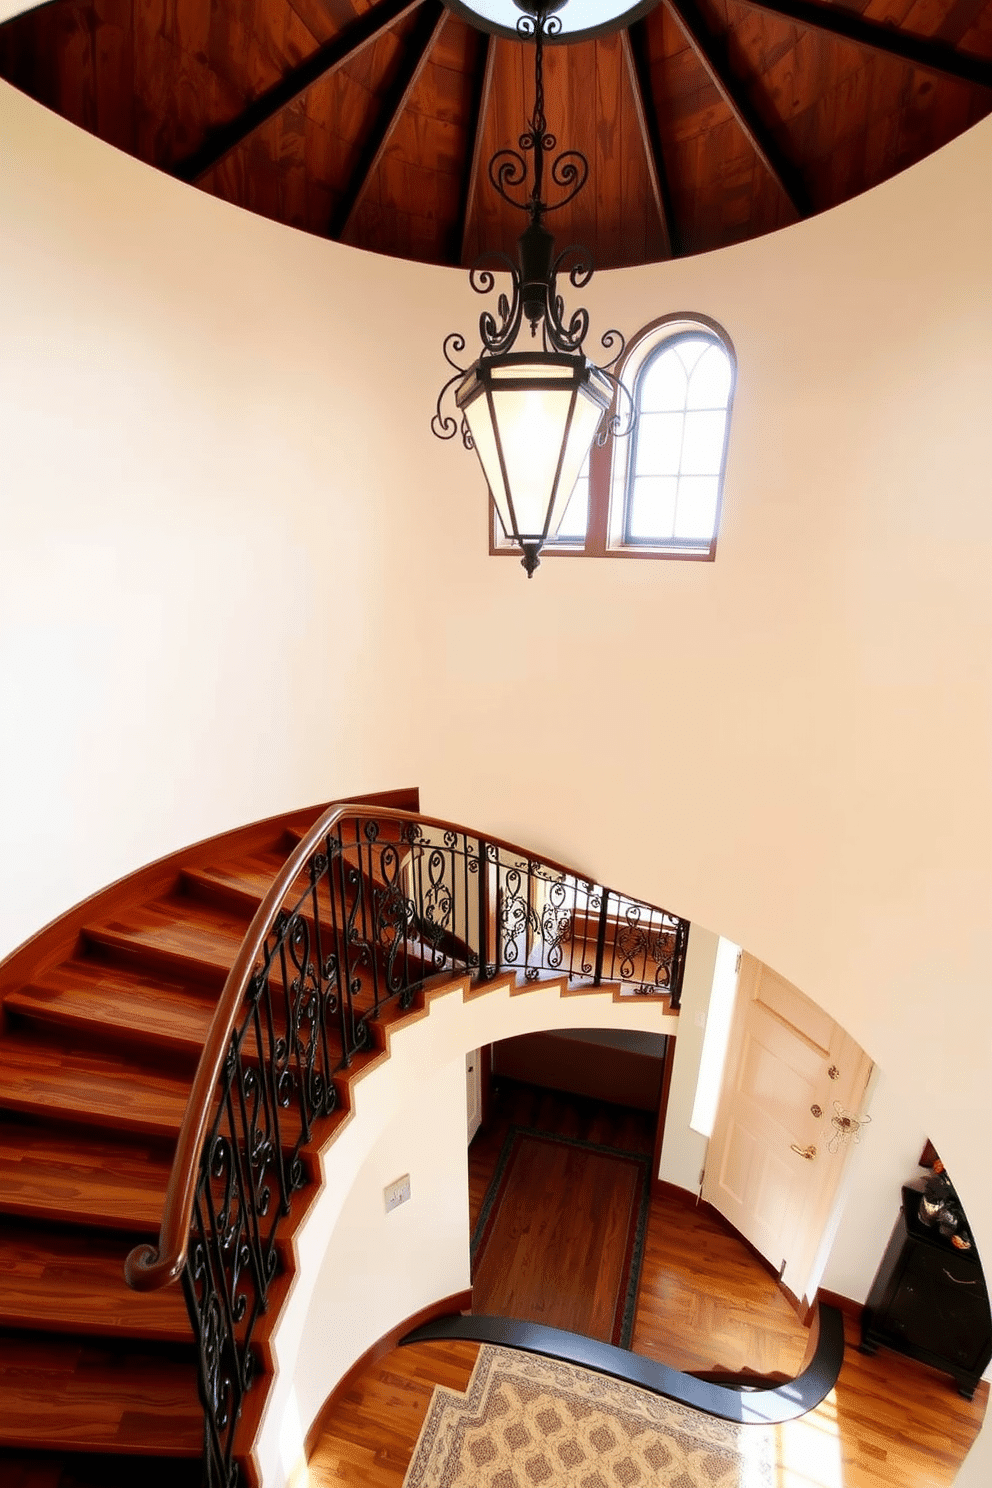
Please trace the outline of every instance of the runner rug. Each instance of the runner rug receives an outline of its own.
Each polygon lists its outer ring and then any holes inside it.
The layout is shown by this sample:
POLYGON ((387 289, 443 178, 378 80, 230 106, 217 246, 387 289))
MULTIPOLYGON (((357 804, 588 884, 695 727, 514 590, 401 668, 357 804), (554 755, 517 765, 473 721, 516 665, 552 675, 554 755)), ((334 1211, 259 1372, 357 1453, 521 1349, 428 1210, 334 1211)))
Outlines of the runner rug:
POLYGON ((648 1156, 515 1126, 508 1132, 472 1238, 473 1312, 551 1325, 628 1348, 631 1340, 650 1198, 650 1161, 648 1156))
POLYGON ((403 1488, 774 1488, 774 1433, 765 1427, 731 1425, 623 1383, 559 1361, 483 1345, 465 1394, 437 1386, 403 1488))

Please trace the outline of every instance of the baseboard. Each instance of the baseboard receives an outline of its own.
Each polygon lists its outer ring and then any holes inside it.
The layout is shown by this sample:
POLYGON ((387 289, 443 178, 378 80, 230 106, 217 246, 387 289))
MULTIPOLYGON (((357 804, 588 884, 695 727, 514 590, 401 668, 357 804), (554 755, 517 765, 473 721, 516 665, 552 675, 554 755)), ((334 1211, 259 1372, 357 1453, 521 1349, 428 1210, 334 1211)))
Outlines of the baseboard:
POLYGON ((401 1337, 439 1317, 472 1310, 472 1290, 470 1288, 435 1302, 402 1321, 370 1346, 352 1365, 331 1391, 317 1413, 305 1439, 305 1457, 308 1461, 324 1428, 325 1422, 343 1395, 351 1388, 358 1377, 380 1358, 397 1347, 401 1337))
POLYGON ((702 1202, 695 1191, 686 1189, 656 1177, 652 1182, 652 1198, 662 1199, 679 1204, 688 1208, 695 1208, 700 1207, 702 1202))
POLYGON ((838 1309, 856 1330, 860 1329, 861 1317, 864 1305, 831 1290, 823 1288, 819 1288, 813 1303, 809 1306, 807 1318, 812 1311, 817 1302, 822 1302, 838 1309))

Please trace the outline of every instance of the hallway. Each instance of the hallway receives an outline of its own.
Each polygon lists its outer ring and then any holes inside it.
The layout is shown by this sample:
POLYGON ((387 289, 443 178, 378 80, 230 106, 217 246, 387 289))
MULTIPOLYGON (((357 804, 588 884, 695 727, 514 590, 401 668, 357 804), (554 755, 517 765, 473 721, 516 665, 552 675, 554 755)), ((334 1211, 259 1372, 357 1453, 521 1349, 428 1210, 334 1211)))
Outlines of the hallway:
MULTIPOLYGON (((650 1203, 632 1344, 633 1350, 682 1370, 796 1374, 806 1348, 806 1332, 772 1276, 725 1226, 687 1202, 665 1195, 650 1203)), ((872 1359, 857 1353, 854 1319, 845 1319, 848 1345, 839 1385, 816 1411, 777 1430, 778 1471, 775 1488, 948 1488, 980 1427, 989 1393, 984 1384, 970 1403, 958 1396, 950 1378, 884 1350, 872 1359)), ((459 1342, 425 1344, 391 1351, 347 1377, 323 1411, 309 1460, 312 1488, 400 1488, 435 1385, 465 1389, 479 1345, 459 1342)), ((652 1117, 528 1087, 504 1084, 487 1130, 479 1133, 468 1155, 473 1230, 509 1129, 518 1125, 599 1145, 650 1154, 654 1137, 652 1117)), ((518 1263, 516 1253, 502 1256, 500 1269, 510 1277, 518 1263)))

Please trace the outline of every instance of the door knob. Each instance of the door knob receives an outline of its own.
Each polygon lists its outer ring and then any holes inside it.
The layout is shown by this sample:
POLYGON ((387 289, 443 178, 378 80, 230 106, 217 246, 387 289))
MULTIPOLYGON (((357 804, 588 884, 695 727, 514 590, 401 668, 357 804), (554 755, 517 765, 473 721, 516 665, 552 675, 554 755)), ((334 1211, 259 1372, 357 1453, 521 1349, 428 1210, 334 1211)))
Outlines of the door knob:
POLYGON ((817 1149, 815 1145, 811 1144, 807 1148, 802 1148, 793 1142, 790 1149, 806 1160, 813 1161, 817 1154, 817 1149))

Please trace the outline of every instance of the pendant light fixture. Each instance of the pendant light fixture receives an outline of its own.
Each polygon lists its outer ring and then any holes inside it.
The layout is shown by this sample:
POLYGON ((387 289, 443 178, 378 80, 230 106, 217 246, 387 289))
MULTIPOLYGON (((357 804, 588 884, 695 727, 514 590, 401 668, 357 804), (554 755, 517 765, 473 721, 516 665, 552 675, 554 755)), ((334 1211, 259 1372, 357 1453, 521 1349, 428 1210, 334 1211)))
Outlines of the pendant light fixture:
POLYGON ((614 329, 602 336, 603 348, 617 351, 602 367, 587 359, 583 347, 590 319, 586 308, 576 309, 566 321, 557 277, 565 272, 573 288, 584 288, 593 274, 589 252, 573 246, 556 255, 554 237, 544 224, 545 216, 572 201, 587 183, 588 161, 579 150, 564 149, 546 167, 559 196, 552 204, 544 200, 546 160, 556 150, 556 138, 548 132, 544 109, 543 42, 563 29, 556 5, 545 0, 513 0, 522 13, 515 27, 521 38, 534 41, 535 97, 533 112, 516 150, 501 148, 488 162, 489 181, 504 201, 528 214, 528 224, 518 240, 517 263, 504 254, 485 253, 469 273, 473 290, 488 295, 495 287, 494 264, 511 275, 511 296, 499 295, 496 314, 484 310, 479 323, 482 351, 467 369, 454 358, 465 350, 465 337, 453 332, 444 339, 444 356, 456 372, 441 389, 431 427, 437 437, 448 440, 460 431, 465 447, 476 451, 506 534, 523 550, 522 564, 530 578, 538 565, 541 546, 555 537, 582 466, 594 440, 629 432, 633 406, 629 394, 611 370, 624 351, 624 338, 614 329), (537 346, 528 350, 525 324, 537 346), (531 191, 520 196, 531 175, 531 191))

